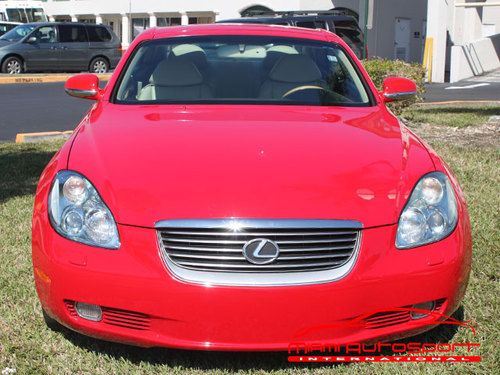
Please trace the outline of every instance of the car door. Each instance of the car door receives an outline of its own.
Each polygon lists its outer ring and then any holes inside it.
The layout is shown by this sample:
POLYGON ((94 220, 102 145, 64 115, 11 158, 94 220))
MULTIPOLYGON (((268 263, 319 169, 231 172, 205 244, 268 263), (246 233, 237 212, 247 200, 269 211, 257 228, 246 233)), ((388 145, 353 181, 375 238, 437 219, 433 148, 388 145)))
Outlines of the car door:
POLYGON ((30 70, 57 70, 59 65, 58 57, 59 55, 59 46, 57 34, 57 28, 53 25, 46 25, 37 28, 32 32, 24 43, 23 53, 27 68, 30 70))
POLYGON ((61 24, 57 26, 59 30, 60 52, 59 56, 61 68, 65 70, 85 70, 88 68, 89 60, 89 42, 85 26, 76 24, 75 25, 69 24, 61 24))
POLYGON ((102 25, 88 25, 86 26, 90 41, 89 45, 91 57, 101 55, 106 57, 110 63, 111 67, 115 67, 121 57, 121 45, 117 36, 108 28, 102 25))

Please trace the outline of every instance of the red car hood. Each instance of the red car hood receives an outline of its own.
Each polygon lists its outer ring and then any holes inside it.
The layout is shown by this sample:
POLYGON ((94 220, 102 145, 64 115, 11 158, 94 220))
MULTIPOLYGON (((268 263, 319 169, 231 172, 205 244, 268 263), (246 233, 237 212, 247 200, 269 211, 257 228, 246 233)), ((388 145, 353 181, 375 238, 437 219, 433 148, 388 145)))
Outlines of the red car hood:
POLYGON ((302 218, 358 220, 366 227, 396 223, 401 209, 414 185, 423 174, 435 170, 427 151, 415 137, 384 109, 377 107, 350 108, 198 105, 194 106, 159 106, 119 105, 102 102, 96 105, 80 126, 69 157, 68 167, 88 177, 112 211, 118 223, 149 227, 159 220, 183 218, 302 218))

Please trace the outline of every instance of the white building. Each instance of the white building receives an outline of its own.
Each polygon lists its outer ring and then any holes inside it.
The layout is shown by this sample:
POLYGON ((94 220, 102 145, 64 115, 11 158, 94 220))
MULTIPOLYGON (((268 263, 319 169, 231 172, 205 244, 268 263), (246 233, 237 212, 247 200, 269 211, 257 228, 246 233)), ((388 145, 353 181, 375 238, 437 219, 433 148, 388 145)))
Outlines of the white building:
POLYGON ((238 17, 250 8, 257 7, 278 11, 283 10, 328 10, 334 8, 347 8, 357 17, 362 28, 367 24, 367 42, 370 56, 402 59, 407 61, 422 62, 427 41, 426 65, 429 69, 429 78, 435 82, 444 82, 448 72, 452 81, 475 75, 500 67, 498 56, 500 49, 500 1, 490 0, 475 1, 471 0, 214 0, 210 1, 190 0, 175 1, 157 0, 47 0, 45 10, 51 21, 77 21, 101 23, 112 26, 114 30, 122 39, 122 44, 126 47, 134 37, 147 27, 213 22, 217 20, 238 17))
POLYGON ((490 0, 475 1, 471 0, 429 0, 427 36, 431 46, 427 63, 430 78, 434 82, 440 82, 449 81, 453 82, 489 71, 500 68, 500 1, 490 0), (449 80, 446 74, 449 73, 449 80))
MULTIPOLYGON (((352 9, 362 22, 364 18, 364 0, 214 0, 210 1, 184 0, 179 2, 154 0, 66 0, 47 0, 46 13, 55 21, 78 21, 102 23, 112 25, 116 33, 121 36, 125 47, 139 32, 148 27, 210 22, 230 18, 237 18, 248 9, 257 6, 277 11, 284 10, 327 10, 337 7, 352 9)), ((423 39, 426 15, 426 1, 404 0, 374 0, 374 28, 368 32, 368 42, 370 54, 389 58, 398 57, 410 61, 421 61, 423 48, 423 39), (410 21, 413 26, 405 28, 409 35, 393 35, 400 27, 400 23, 410 21), (401 43, 409 42, 400 48, 399 54, 395 54, 394 37, 402 38, 401 43), (401 48, 406 49, 401 53, 401 48)))

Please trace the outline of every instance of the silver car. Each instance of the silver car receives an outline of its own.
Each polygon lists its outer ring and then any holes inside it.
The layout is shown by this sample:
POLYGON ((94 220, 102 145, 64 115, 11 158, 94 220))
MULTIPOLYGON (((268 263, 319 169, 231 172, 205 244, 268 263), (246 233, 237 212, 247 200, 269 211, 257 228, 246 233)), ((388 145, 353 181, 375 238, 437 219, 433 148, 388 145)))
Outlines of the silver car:
POLYGON ((15 74, 31 71, 90 71, 94 73, 105 73, 117 65, 122 53, 120 40, 108 26, 78 23, 62 23, 28 23, 17 26, 0 37, 0 64, 2 73, 15 74))

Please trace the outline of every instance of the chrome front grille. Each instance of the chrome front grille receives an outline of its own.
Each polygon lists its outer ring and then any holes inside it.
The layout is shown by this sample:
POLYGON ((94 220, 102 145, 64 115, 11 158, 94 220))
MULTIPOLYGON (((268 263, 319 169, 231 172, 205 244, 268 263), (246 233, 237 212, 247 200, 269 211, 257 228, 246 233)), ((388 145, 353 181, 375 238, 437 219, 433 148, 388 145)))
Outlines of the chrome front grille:
MULTIPOLYGON (((263 220, 259 219, 247 220, 228 219, 208 220, 175 220, 159 222, 156 226, 162 254, 168 265, 185 275, 182 270, 191 271, 189 279, 196 278, 196 272, 211 274, 212 283, 228 278, 222 274, 238 274, 240 278, 250 277, 252 286, 258 278, 265 280, 267 275, 309 273, 339 269, 352 261, 359 245, 361 230, 361 224, 353 221, 280 219, 274 220, 263 220), (279 246, 279 254, 275 260, 268 264, 253 264, 243 255, 243 248, 250 240, 265 239, 273 242, 279 246)), ((329 275, 337 279, 338 273, 329 275)))

